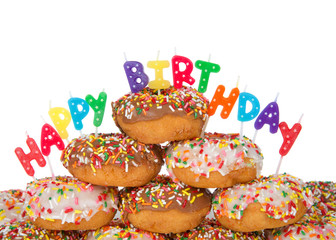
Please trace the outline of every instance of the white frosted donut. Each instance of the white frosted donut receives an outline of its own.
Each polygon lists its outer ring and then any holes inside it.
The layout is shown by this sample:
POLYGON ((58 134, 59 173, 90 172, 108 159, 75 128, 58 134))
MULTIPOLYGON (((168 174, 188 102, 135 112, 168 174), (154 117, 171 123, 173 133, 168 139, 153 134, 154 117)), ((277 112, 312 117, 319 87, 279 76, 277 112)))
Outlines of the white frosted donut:
POLYGON ((24 209, 24 197, 25 193, 23 190, 19 190, 15 189, 16 190, 1 191, 0 194, 0 225, 9 222, 21 221, 22 220, 26 217, 26 212, 24 209))
POLYGON ((249 139, 245 137, 240 138, 239 134, 205 133, 204 137, 187 140, 173 143, 166 151, 165 158, 169 174, 175 181, 179 180, 189 185, 196 187, 212 188, 223 187, 229 187, 235 184, 248 182, 259 176, 262 166, 263 157, 258 146, 249 139))
POLYGON ((236 185, 234 187, 225 189, 217 189, 214 195, 213 203, 214 213, 216 217, 223 226, 236 231, 257 231, 270 228, 281 227, 298 221, 313 204, 313 193, 304 185, 303 181, 288 174, 283 174, 278 176, 262 177, 246 184, 236 185))
POLYGON ((79 230, 94 229, 105 225, 112 220, 117 208, 117 192, 116 188, 109 188, 101 186, 97 186, 86 183, 72 177, 62 177, 58 176, 54 180, 50 178, 46 178, 29 183, 27 187, 27 195, 25 203, 27 212, 34 224, 47 229, 62 230, 79 230))
POLYGON ((155 233, 135 228, 132 228, 127 226, 120 221, 122 220, 115 220, 106 226, 104 226, 96 230, 89 231, 85 237, 83 238, 86 240, 105 240, 114 239, 121 240, 125 239, 126 240, 130 239, 145 240, 162 240, 169 239, 163 234, 155 233))
POLYGON ((266 232, 268 239, 275 240, 291 240, 296 239, 305 240, 336 239, 336 212, 332 211, 325 213, 325 210, 329 208, 323 203, 321 202, 316 204, 297 222, 291 225, 267 231, 266 232))

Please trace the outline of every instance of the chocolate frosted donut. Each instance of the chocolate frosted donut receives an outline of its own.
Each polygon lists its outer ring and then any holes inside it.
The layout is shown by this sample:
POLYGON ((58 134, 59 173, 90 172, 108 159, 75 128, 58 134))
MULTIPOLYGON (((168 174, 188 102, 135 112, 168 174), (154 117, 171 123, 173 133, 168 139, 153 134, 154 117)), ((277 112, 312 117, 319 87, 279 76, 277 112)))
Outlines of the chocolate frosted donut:
POLYGON ((156 145, 146 145, 122 134, 116 133, 114 134, 99 134, 96 136, 93 134, 84 136, 73 140, 63 151, 61 159, 62 163, 69 171, 73 175, 79 179, 93 184, 105 186, 115 186, 132 187, 144 185, 156 176, 159 172, 163 163, 161 155, 161 148, 156 145))
POLYGON ((85 235, 83 239, 86 240, 108 240, 112 239, 119 240, 128 240, 132 239, 145 240, 160 240, 171 239, 162 234, 145 231, 140 229, 134 228, 129 227, 122 223, 120 219, 117 219, 112 221, 109 225, 102 227, 96 230, 88 231, 85 235))
POLYGON ((61 177, 59 176, 54 179, 50 178, 46 178, 28 183, 25 203, 27 213, 34 225, 51 230, 85 230, 96 229, 109 223, 113 218, 116 213, 118 201, 116 188, 109 188, 101 186, 95 186, 72 177, 61 177))
POLYGON ((192 229, 201 223, 211 208, 211 195, 207 189, 199 189, 187 186, 182 183, 175 183, 168 177, 159 175, 155 179, 145 186, 136 188, 126 188, 120 192, 121 200, 121 204, 120 208, 123 221, 136 227, 148 231, 160 233, 177 233, 192 229))
POLYGON ((222 189, 217 189, 214 194, 213 203, 214 213, 219 222, 225 227, 235 231, 248 232, 285 226, 297 222, 307 211, 313 205, 313 197, 312 193, 304 184, 301 180, 292 176, 287 174, 276 176, 262 177, 246 184, 236 185, 230 188, 222 189))
POLYGON ((158 91, 147 87, 137 93, 131 93, 124 96, 112 104, 113 116, 117 126, 128 135, 141 142, 149 144, 156 144, 163 143, 167 141, 172 141, 188 139, 200 136, 207 117, 208 117, 207 110, 209 102, 201 93, 190 87, 183 87, 179 89, 172 87, 158 91))
POLYGON ((231 240, 267 240, 262 232, 254 232, 246 233, 236 232, 223 228, 220 223, 214 219, 205 219, 201 224, 194 229, 181 233, 173 235, 173 239, 184 240, 212 240, 216 239, 231 240))
POLYGON ((249 182, 259 176, 263 163, 263 157, 258 146, 249 139, 245 137, 240 138, 239 134, 205 133, 204 137, 196 138, 172 143, 166 150, 165 158, 168 171, 175 181, 178 180, 195 187, 208 188, 230 187, 236 184, 249 182))

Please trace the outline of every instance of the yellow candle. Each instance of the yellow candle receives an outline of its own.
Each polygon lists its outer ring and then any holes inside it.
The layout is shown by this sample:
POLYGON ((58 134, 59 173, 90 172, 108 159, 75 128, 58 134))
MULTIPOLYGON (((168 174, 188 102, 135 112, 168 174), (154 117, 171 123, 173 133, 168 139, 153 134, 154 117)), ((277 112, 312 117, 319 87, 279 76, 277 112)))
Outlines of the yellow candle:
POLYGON ((155 61, 149 61, 147 65, 150 69, 151 68, 155 69, 155 80, 149 82, 148 86, 152 89, 157 89, 157 90, 161 89, 165 89, 170 87, 170 83, 168 80, 164 80, 163 77, 163 70, 164 68, 168 68, 170 64, 169 61, 165 60, 157 60, 155 61))
POLYGON ((59 107, 50 108, 50 109, 48 113, 56 128, 58 132, 62 139, 67 139, 69 135, 66 129, 70 123, 71 121, 71 115, 70 113, 67 109, 59 107))

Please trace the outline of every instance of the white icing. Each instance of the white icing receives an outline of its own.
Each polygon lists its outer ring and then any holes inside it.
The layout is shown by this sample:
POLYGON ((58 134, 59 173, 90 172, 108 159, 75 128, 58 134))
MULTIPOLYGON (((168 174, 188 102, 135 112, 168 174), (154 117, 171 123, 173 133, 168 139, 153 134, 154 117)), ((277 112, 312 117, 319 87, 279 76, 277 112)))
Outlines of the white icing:
POLYGON ((61 219, 63 224, 64 222, 74 223, 83 219, 88 220, 92 218, 98 211, 110 212, 113 208, 117 210, 117 202, 115 194, 106 187, 100 186, 96 186, 82 182, 74 178, 69 177, 63 178, 57 177, 55 181, 48 179, 39 180, 37 184, 34 182, 28 185, 27 189, 26 208, 28 215, 34 220, 38 217, 48 220, 55 219, 61 219), (68 183, 64 184, 64 179, 68 179, 68 183))
POLYGON ((295 216, 297 211, 297 204, 299 199, 303 200, 308 209, 312 206, 314 200, 311 191, 307 188, 302 188, 303 184, 302 180, 293 177, 289 175, 280 175, 276 177, 274 176, 259 179, 247 184, 236 185, 233 187, 223 190, 216 195, 214 201, 213 200, 214 213, 220 216, 224 216, 235 219, 241 219, 243 215, 243 211, 247 208, 248 205, 254 202, 259 202, 262 206, 261 212, 262 210, 270 217, 276 219, 280 219, 286 222, 295 216))
POLYGON ((260 174, 263 163, 263 157, 259 148, 259 147, 252 143, 250 139, 244 137, 240 139, 239 135, 221 134, 218 135, 206 133, 204 138, 198 138, 193 140, 181 141, 175 147, 171 147, 167 150, 166 157, 166 161, 169 174, 175 178, 172 168, 186 168, 190 167, 190 170, 195 173, 197 182, 200 176, 209 177, 210 172, 215 171, 219 172, 223 176, 234 170, 249 167, 256 167, 258 177, 260 174), (248 157, 249 161, 245 161, 248 157))

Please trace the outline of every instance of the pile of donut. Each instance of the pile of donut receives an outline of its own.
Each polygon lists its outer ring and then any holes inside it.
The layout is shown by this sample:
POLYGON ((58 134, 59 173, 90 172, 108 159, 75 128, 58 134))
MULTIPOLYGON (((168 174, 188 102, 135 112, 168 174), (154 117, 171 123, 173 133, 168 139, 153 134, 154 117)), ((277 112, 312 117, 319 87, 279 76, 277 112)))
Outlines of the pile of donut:
POLYGON ((202 94, 190 87, 184 87, 177 89, 173 87, 159 91, 147 87, 139 92, 127 94, 112 103, 113 118, 122 133, 94 134, 84 135, 72 140, 62 153, 61 160, 72 176, 61 176, 45 178, 29 182, 25 191, 17 190, 2 191, 0 198, 0 239, 83 239, 92 240, 117 239, 336 239, 336 184, 332 182, 305 182, 288 174, 272 175, 267 177, 261 176, 263 157, 260 148, 247 137, 236 134, 226 134, 205 132, 209 102, 202 94), (169 174, 159 174, 164 163, 169 174), (120 214, 120 218, 113 219, 120 214))

